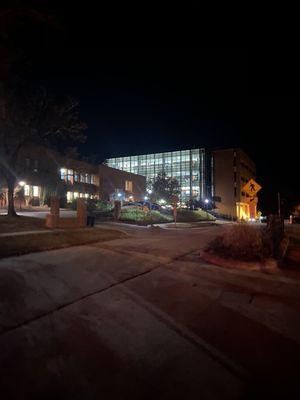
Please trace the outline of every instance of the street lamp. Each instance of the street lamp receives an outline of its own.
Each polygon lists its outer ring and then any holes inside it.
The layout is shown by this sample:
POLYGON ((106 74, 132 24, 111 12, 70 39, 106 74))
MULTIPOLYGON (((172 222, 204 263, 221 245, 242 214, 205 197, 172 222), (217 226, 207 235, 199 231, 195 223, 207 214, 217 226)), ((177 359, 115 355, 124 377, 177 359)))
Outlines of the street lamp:
MULTIPOLYGON (((20 204, 19 202, 19 208, 21 212, 22 209, 22 197, 20 193, 19 196, 19 200, 20 204)), ((26 183, 25 181, 19 181, 18 183, 21 188, 25 188, 23 187, 27 184, 26 183)))

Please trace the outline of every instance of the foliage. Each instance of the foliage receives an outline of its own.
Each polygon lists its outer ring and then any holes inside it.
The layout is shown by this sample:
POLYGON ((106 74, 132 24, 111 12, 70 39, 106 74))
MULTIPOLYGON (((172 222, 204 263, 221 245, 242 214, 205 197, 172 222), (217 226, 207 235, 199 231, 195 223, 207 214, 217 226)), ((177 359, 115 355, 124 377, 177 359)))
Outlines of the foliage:
POLYGON ((272 255, 272 243, 270 238, 265 229, 257 226, 253 226, 242 224, 231 226, 229 230, 214 239, 208 246, 207 250, 212 251, 221 256, 240 260, 249 261, 261 260, 272 255))
POLYGON ((179 188, 180 186, 178 180, 174 178, 170 177, 167 176, 165 172, 160 172, 155 179, 152 188, 151 200, 155 202, 162 199, 169 203, 171 202, 172 196, 177 195, 179 195, 180 191, 179 188))
POLYGON ((112 204, 106 201, 102 200, 98 200, 96 203, 96 210, 99 211, 104 212, 111 211, 113 207, 112 204))
POLYGON ((4 93, 5 113, 4 117, 0 121, 0 174, 7 182, 9 193, 9 214, 15 215, 13 204, 13 193, 18 174, 22 171, 23 165, 19 157, 22 150, 29 145, 55 145, 64 140, 81 141, 85 138, 82 133, 86 126, 79 120, 78 108, 79 102, 72 98, 59 99, 50 94, 46 88, 42 87, 35 87, 19 80, 15 80, 5 87, 4 93))
POLYGON ((197 209, 201 208, 203 210, 212 210, 216 207, 215 206, 214 202, 210 200, 208 203, 205 203, 205 201, 200 199, 193 198, 186 202, 186 205, 191 209, 197 208, 197 209))
POLYGON ((178 209, 177 214, 177 221, 180 222, 188 222, 207 221, 215 221, 215 217, 208 213, 208 212, 201 210, 196 210, 194 211, 186 209, 178 209))
POLYGON ((159 223, 170 222, 173 220, 172 217, 163 214, 158 211, 144 211, 142 208, 138 207, 129 207, 131 208, 126 208, 121 210, 121 215, 120 220, 126 222, 133 222, 146 224, 155 223, 159 223))

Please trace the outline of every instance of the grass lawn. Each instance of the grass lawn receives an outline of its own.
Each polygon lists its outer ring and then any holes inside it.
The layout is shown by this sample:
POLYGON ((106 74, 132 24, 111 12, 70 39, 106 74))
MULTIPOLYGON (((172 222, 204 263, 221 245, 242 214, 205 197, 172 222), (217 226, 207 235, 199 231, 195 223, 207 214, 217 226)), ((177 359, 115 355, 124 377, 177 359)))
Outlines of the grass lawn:
POLYGON ((20 232, 25 231, 45 229, 45 220, 37 218, 29 217, 24 216, 12 217, 5 215, 0 215, 0 233, 20 232))
POLYGON ((96 228, 85 228, 83 229, 75 229, 56 232, 49 231, 49 233, 37 234, 28 234, 6 237, 0 237, 0 258, 29 253, 55 249, 58 249, 72 246, 98 242, 111 240, 121 238, 127 235, 121 231, 96 228))

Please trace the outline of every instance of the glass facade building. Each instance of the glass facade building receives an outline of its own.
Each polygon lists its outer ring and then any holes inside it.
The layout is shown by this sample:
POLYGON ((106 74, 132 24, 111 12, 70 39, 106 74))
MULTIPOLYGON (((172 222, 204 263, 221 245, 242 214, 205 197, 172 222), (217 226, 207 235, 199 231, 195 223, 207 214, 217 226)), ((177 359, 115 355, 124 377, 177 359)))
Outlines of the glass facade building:
POLYGON ((167 176, 172 177, 177 179, 180 185, 180 199, 183 203, 192 199, 202 200, 213 197, 212 174, 212 156, 203 149, 193 149, 169 152, 150 154, 122 157, 108 159, 106 164, 110 167, 137 174, 145 176, 148 182, 153 182, 158 173, 165 172, 167 176))

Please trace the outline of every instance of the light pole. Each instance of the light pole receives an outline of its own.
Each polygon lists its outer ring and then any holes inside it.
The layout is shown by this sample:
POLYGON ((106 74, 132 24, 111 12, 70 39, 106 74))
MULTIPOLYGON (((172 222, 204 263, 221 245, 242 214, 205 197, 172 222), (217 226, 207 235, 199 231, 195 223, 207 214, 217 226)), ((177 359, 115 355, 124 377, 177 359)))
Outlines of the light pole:
MULTIPOLYGON (((26 183, 25 181, 19 181, 19 185, 21 188, 21 190, 24 190, 24 185, 25 187, 26 183)), ((20 196, 19 199, 20 203, 19 206, 20 212, 22 209, 22 196, 20 196)))

